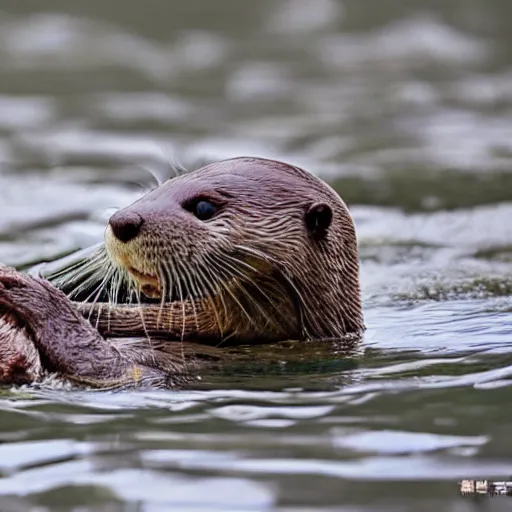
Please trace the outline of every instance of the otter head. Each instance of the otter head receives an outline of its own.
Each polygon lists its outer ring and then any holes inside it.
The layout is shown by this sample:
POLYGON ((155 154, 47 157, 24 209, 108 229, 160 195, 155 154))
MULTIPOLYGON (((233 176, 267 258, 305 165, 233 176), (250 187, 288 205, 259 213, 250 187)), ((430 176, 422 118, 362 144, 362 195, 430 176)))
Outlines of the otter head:
POLYGON ((359 285, 358 253, 354 226, 347 208, 335 191, 318 178, 303 170, 281 162, 256 158, 237 158, 214 163, 170 180, 126 208, 120 210, 111 217, 105 237, 107 251, 112 262, 125 273, 143 294, 163 303, 181 303, 185 311, 194 311, 182 321, 198 322, 197 315, 206 315, 218 328, 217 337, 233 336, 241 340, 277 340, 291 338, 340 338, 349 333, 357 333, 364 330, 359 285))

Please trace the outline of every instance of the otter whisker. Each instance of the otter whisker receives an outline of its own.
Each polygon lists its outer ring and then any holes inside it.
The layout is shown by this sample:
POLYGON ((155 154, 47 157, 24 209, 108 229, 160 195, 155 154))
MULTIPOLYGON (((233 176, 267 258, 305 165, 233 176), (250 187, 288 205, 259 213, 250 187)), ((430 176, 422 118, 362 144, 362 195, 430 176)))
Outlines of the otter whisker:
POLYGON ((54 282, 56 286, 64 286, 80 278, 80 281, 71 290, 67 291, 67 296, 72 299, 88 289, 100 280, 111 271, 111 265, 105 253, 100 259, 92 259, 79 262, 76 267, 69 271, 69 269, 64 269, 58 273, 50 276, 50 280, 54 282), (88 276, 84 280, 84 275, 88 276))
POLYGON ((111 313, 112 307, 116 307, 118 300, 119 291, 121 283, 123 279, 122 271, 119 267, 115 266, 114 269, 114 274, 110 282, 110 286, 108 296, 108 301, 107 320, 108 330, 110 330, 111 324, 111 313))
POLYGON ((196 283, 201 291, 201 295, 209 302, 212 308, 217 324, 221 338, 224 338, 224 331, 214 297, 220 297, 223 301, 223 297, 220 288, 217 286, 213 286, 214 283, 209 281, 205 275, 201 267, 197 267, 195 276, 198 280, 196 283), (209 289, 208 291, 207 286, 209 289))
POLYGON ((170 265, 171 265, 172 275, 178 287, 179 295, 180 302, 182 307, 182 323, 181 340, 182 358, 184 361, 185 357, 183 346, 185 336, 186 326, 186 308, 182 289, 180 281, 179 276, 173 263, 172 257, 169 261, 170 265))
POLYGON ((136 296, 138 306, 137 309, 138 310, 141 321, 141 322, 146 339, 151 343, 150 335, 149 334, 146 325, 142 303, 141 299, 140 290, 137 289, 135 293, 135 298, 136 296))
POLYGON ((181 340, 183 341, 185 335, 186 315, 185 300, 184 302, 183 292, 179 278, 171 258, 166 263, 167 275, 169 279, 170 286, 169 287, 169 301, 173 301, 172 300, 173 287, 176 286, 178 293, 178 300, 181 305, 182 313, 182 319, 181 340))
POLYGON ((162 153, 167 162, 169 166, 169 170, 173 173, 173 178, 177 177, 189 171, 177 160, 176 154, 173 159, 170 156, 160 144, 158 144, 158 147, 162 153))
POLYGON ((126 274, 126 270, 118 268, 116 270, 116 278, 114 290, 113 300, 113 304, 119 304, 119 296, 122 285, 125 283, 128 285, 128 292, 130 288, 134 289, 132 280, 126 274))
MULTIPOLYGON (((97 288, 97 292, 94 298, 89 307, 88 320, 90 320, 95 306, 101 294, 104 290, 107 283, 108 277, 108 275, 103 281, 97 288)), ((91 297, 90 295, 88 299, 91 297)))
POLYGON ((97 250, 90 256, 80 260, 70 266, 65 267, 52 273, 51 278, 56 280, 63 276, 67 276, 66 283, 69 279, 70 274, 77 274, 78 277, 83 277, 83 274, 88 272, 89 268, 95 266, 101 268, 101 266, 109 262, 105 248, 103 246, 97 250))
POLYGON ((131 276, 128 276, 128 289, 127 291, 129 299, 129 304, 132 304, 134 296, 137 301, 137 310, 139 314, 141 320, 142 328, 146 338, 151 346, 152 341, 147 328, 144 313, 144 309, 142 305, 141 294, 140 290, 136 283, 131 276))
POLYGON ((186 323, 186 310, 183 292, 179 276, 174 265, 172 259, 171 261, 173 276, 175 277, 175 281, 178 287, 179 295, 179 299, 182 306, 183 317, 182 324, 182 328, 181 341, 183 342, 185 337, 186 323))
POLYGON ((236 278, 233 282, 234 284, 248 300, 250 304, 255 306, 264 320, 265 322, 265 327, 273 326, 274 322, 270 318, 269 316, 253 297, 249 294, 247 290, 240 281, 239 282, 236 278))
MULTIPOLYGON (((280 318, 284 321, 284 325, 290 324, 290 313, 282 308, 280 302, 275 300, 281 298, 283 302, 290 298, 290 295, 278 280, 266 274, 256 267, 245 261, 228 254, 223 254, 222 256, 234 262, 235 265, 240 265, 257 274, 263 278, 270 279, 271 288, 267 290, 272 294, 270 296, 257 282, 246 274, 244 274, 249 283, 267 300, 269 304, 280 318)), ((300 309, 299 325, 303 325, 302 313, 300 309)), ((277 325, 275 321, 270 324, 277 325)), ((272 269, 276 269, 273 265, 272 269)))
POLYGON ((214 282, 210 282, 205 275, 201 267, 194 268, 195 273, 191 274, 192 285, 194 288, 194 292, 197 297, 201 297, 203 300, 207 300, 211 307, 222 339, 224 336, 224 330, 216 304, 215 298, 220 297, 223 301, 222 293, 218 286, 216 286, 214 282))
MULTIPOLYGON (((301 328, 305 337, 309 337, 304 321, 304 315, 303 308, 308 312, 311 311, 308 305, 307 301, 305 301, 301 293, 293 281, 289 277, 286 272, 281 269, 282 263, 276 260, 270 256, 258 250, 241 245, 235 245, 237 249, 250 255, 255 256, 273 265, 280 274, 287 282, 295 293, 298 304, 298 310, 301 328)), ((314 313, 311 317, 315 318, 314 313)))
POLYGON ((157 187, 163 184, 163 181, 160 176, 157 175, 156 171, 155 171, 149 167, 138 162, 137 167, 138 167, 142 170, 146 171, 155 181, 157 187))
MULTIPOLYGON (((256 322, 240 302, 236 296, 231 290, 229 286, 226 284, 224 280, 220 279, 219 282, 221 285, 231 297, 235 302, 247 318, 250 325, 256 325, 256 322)), ((208 258, 209 261, 218 273, 225 273, 226 270, 218 266, 217 262, 216 262, 210 258, 208 258)), ((229 277, 229 274, 225 277, 229 277)))
POLYGON ((173 264, 172 259, 170 259, 165 266, 168 279, 171 284, 169 287, 169 300, 172 301, 172 291, 173 285, 175 282, 178 289, 179 297, 179 301, 181 305, 182 311, 182 320, 181 339, 182 343, 185 337, 186 323, 186 308, 182 289, 180 281, 173 264))
POLYGON ((212 293, 215 298, 220 298, 223 310, 223 320, 221 324, 220 315, 219 315, 215 306, 215 301, 212 297, 211 303, 214 308, 215 315, 221 336, 222 340, 224 337, 224 324, 226 321, 229 310, 225 301, 224 296, 223 289, 221 284, 219 284, 219 277, 214 275, 211 268, 211 264, 207 257, 206 263, 200 270, 203 276, 205 272, 210 278, 209 282, 207 276, 203 277, 205 283, 210 283, 212 293))
POLYGON ((107 298, 107 302, 110 306, 115 303, 114 298, 116 282, 119 272, 118 268, 114 267, 113 268, 113 272, 110 280, 109 281, 109 286, 107 298))
POLYGON ((165 305, 165 299, 167 295, 167 287, 170 285, 165 277, 165 270, 161 263, 158 270, 161 289, 161 297, 159 310, 156 323, 157 325, 157 329, 159 328, 161 320, 165 305))
POLYGON ((85 300, 86 301, 83 302, 88 303, 90 298, 95 294, 96 294, 94 299, 89 309, 89 313, 88 318, 90 319, 94 306, 96 303, 98 299, 108 282, 112 274, 108 273, 107 273, 104 278, 100 283, 91 293, 85 300))
MULTIPOLYGON (((272 307, 278 312, 280 308, 276 302, 264 291, 262 287, 257 284, 255 280, 250 277, 245 273, 242 273, 241 270, 234 267, 231 267, 234 271, 238 273, 250 282, 250 284, 256 288, 267 300, 272 307)), ((236 265, 241 265, 245 267, 251 271, 256 273, 264 277, 268 277, 255 267, 244 261, 234 257, 228 254, 224 254, 221 256, 230 260, 236 265)), ((276 285, 273 291, 280 291, 280 287, 276 285)))
POLYGON ((176 262, 178 267, 183 273, 185 277, 184 286, 185 284, 187 294, 189 297, 192 296, 192 300, 191 300, 193 312, 196 328, 196 332, 199 332, 199 324, 197 312, 195 299, 199 297, 199 295, 196 291, 192 291, 192 279, 190 274, 188 270, 178 262, 176 262))
MULTIPOLYGON (((222 261, 215 258, 219 265, 223 265, 226 269, 231 271, 239 275, 242 279, 250 281, 261 294, 268 299, 271 304, 273 304, 272 300, 266 294, 247 274, 236 268, 227 261, 222 261)), ((240 290, 248 299, 250 303, 256 306, 263 318, 265 318, 267 325, 272 325, 274 322, 271 321, 269 316, 257 301, 250 295, 242 284, 235 279, 235 284, 240 290)))
MULTIPOLYGON (((174 325, 173 317, 174 313, 174 309, 172 306, 172 280, 171 271, 167 264, 163 260, 160 265, 164 277, 163 281, 165 284, 162 291, 162 298, 166 296, 163 292, 166 291, 167 295, 170 305, 168 309, 169 311, 169 331, 173 331, 174 325)), ((161 311, 163 312, 163 308, 161 311)))
POLYGON ((115 279, 116 279, 118 273, 118 269, 114 267, 114 272, 112 277, 110 281, 109 282, 109 287, 107 299, 107 330, 110 331, 111 325, 111 316, 112 306, 114 305, 115 306, 113 297, 114 291, 113 291, 115 279))
POLYGON ((86 260, 77 263, 72 266, 60 270, 52 274, 50 278, 54 283, 58 285, 62 283, 64 285, 74 281, 78 278, 82 279, 71 291, 68 295, 73 295, 73 292, 80 286, 94 278, 99 272, 102 267, 95 262, 86 260), (83 280, 85 274, 86 277, 89 273, 89 277, 83 280))
POLYGON ((249 324, 255 326, 256 324, 255 320, 252 317, 246 310, 235 295, 230 289, 228 285, 226 283, 222 282, 221 281, 221 285, 236 303, 240 309, 244 314, 247 318, 249 322, 249 324))
POLYGON ((97 309, 97 315, 95 325, 96 330, 100 329, 99 328, 101 316, 103 309, 103 304, 101 303, 99 303, 99 307, 97 309))

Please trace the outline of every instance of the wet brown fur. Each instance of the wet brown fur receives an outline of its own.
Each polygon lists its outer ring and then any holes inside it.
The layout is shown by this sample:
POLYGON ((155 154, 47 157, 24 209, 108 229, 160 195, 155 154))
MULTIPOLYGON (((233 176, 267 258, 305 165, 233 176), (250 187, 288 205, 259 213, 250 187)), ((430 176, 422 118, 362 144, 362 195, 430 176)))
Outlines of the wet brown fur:
POLYGON ((238 158, 215 163, 172 179, 116 214, 117 220, 138 214, 144 221, 135 239, 122 243, 108 227, 105 238, 106 251, 119 272, 140 286, 147 282, 159 286, 164 299, 174 286, 174 301, 139 305, 73 303, 61 292, 47 282, 22 275, 11 269, 0 268, 0 309, 10 314, 0 320, 0 382, 11 382, 21 372, 30 381, 43 370, 100 387, 142 383, 153 385, 178 385, 185 366, 183 356, 168 347, 184 346, 173 341, 197 342, 214 346, 228 343, 257 343, 294 339, 347 339, 354 345, 364 329, 360 296, 358 252, 354 225, 347 208, 336 192, 318 178, 299 168, 277 161, 253 158, 238 158), (332 220, 324 232, 310 231, 305 221, 308 210, 325 204, 332 213, 332 220), (205 221, 198 220, 185 206, 200 197, 218 206, 217 214, 205 221))

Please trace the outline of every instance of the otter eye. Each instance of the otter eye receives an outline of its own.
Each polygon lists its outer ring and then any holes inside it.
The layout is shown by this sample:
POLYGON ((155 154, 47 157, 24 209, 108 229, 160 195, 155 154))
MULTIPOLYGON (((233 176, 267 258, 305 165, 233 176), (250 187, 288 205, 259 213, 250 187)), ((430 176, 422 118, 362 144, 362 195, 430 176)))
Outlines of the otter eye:
POLYGON ((197 218, 204 221, 209 219, 213 217, 217 210, 216 206, 210 202, 205 200, 199 200, 195 205, 192 211, 197 218))

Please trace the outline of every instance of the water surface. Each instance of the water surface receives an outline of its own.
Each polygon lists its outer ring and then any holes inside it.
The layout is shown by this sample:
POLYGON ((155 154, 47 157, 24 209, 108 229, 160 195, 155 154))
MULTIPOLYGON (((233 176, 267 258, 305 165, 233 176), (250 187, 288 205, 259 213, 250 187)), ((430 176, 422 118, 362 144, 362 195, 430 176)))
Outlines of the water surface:
POLYGON ((328 180, 349 204, 360 240, 363 294, 368 329, 363 351, 347 358, 325 347, 291 343, 251 350, 238 364, 206 374, 188 391, 102 393, 56 389, 5 389, 0 393, 0 511, 196 511, 509 510, 510 498, 475 500, 458 496, 460 478, 506 479, 512 475, 510 388, 512 381, 512 52, 512 4, 504 0, 426 1, 370 0, 188 1, 151 0, 63 1, 3 0, 0 10, 0 261, 22 267, 51 259, 101 240, 107 216, 155 185, 151 173, 166 177, 177 163, 191 168, 211 160, 242 155, 274 157, 302 166, 328 180))

